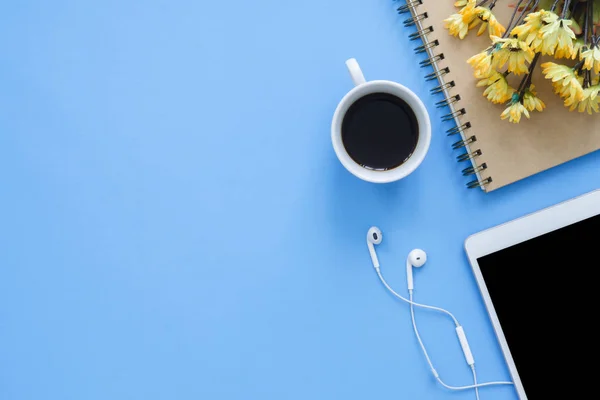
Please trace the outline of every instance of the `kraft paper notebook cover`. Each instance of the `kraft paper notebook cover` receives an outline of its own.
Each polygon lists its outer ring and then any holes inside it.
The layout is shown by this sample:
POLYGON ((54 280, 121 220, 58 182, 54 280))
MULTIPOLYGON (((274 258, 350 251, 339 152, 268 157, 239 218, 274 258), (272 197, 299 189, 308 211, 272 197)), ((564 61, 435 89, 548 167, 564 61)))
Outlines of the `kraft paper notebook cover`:
MULTIPOLYGON (((463 174, 475 177, 467 186, 471 188, 481 187, 484 191, 489 192, 573 159, 600 149, 600 114, 589 115, 585 113, 571 112, 563 105, 563 101, 553 92, 550 82, 544 79, 538 66, 533 81, 539 96, 548 107, 541 113, 533 112, 530 120, 523 118, 520 124, 513 124, 499 118, 506 106, 492 104, 483 97, 483 88, 477 87, 471 66, 466 63, 467 59, 488 47, 491 42, 486 32, 479 38, 472 29, 464 40, 450 36, 444 26, 444 20, 457 11, 452 0, 408 0, 407 4, 399 8, 408 18, 404 25, 416 25, 416 30, 409 35, 416 43, 417 51, 428 55, 421 65, 433 67, 433 72, 426 76, 428 80, 439 79, 439 86, 433 91, 442 94, 440 106, 448 106, 450 110, 445 119, 455 121, 457 126, 448 132, 458 138, 452 148, 464 151, 457 158, 470 164, 463 170, 463 174), (466 114, 460 115, 463 108, 466 114)), ((507 26, 514 9, 509 7, 512 1, 500 0, 493 11, 503 25, 507 26)))

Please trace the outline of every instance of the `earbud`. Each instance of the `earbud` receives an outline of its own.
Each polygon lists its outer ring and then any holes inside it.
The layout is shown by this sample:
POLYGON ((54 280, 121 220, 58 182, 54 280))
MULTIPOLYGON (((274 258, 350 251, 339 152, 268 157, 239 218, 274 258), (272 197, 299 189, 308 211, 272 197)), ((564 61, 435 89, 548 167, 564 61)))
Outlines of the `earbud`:
POLYGON ((380 229, 376 227, 372 227, 368 230, 367 237, 367 244, 374 268, 378 270, 380 266, 376 253, 374 246, 380 244, 382 241, 382 233, 380 229))
POLYGON ((413 267, 417 267, 417 268, 421 267, 426 263, 427 259, 427 255, 423 250, 419 249, 415 249, 409 253, 406 263, 407 272, 407 276, 408 290, 412 291, 414 287, 413 280, 413 275, 412 271, 413 267))

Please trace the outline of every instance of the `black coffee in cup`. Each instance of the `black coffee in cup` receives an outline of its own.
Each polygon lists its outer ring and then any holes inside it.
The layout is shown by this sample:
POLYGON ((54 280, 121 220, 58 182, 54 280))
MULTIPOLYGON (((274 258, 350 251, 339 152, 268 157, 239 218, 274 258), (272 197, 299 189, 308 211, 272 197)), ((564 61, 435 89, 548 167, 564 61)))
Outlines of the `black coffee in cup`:
POLYGON ((349 156, 358 164, 368 169, 379 170, 388 170, 396 168, 406 162, 416 149, 419 137, 419 127, 416 115, 410 106, 403 100, 391 94, 385 93, 371 93, 359 99, 351 105, 343 119, 341 134, 343 144, 349 156))

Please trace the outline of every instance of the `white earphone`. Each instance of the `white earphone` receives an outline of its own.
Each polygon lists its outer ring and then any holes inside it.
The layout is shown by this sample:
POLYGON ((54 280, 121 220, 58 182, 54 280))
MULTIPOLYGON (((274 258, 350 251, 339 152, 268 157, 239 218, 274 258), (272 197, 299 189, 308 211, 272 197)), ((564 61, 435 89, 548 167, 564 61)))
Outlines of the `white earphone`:
POLYGON ((368 230, 367 237, 367 244, 373 265, 375 269, 379 269, 380 266, 374 246, 380 244, 382 241, 382 233, 380 229, 376 227, 372 227, 368 230))
POLYGON ((419 249, 412 250, 409 254, 406 261, 407 284, 409 295, 409 299, 402 296, 393 290, 385 280, 380 269, 380 264, 376 253, 375 246, 382 243, 383 236, 381 230, 376 227, 372 227, 368 230, 367 237, 367 244, 373 265, 379 278, 385 287, 396 297, 410 305, 412 323, 414 332, 421 347, 423 353, 434 377, 444 387, 451 390, 462 390, 475 389, 476 397, 479 400, 479 393, 478 388, 487 386, 500 385, 512 385, 512 382, 501 382, 477 383, 477 377, 475 369, 475 362, 471 351, 463 328, 453 314, 444 309, 417 303, 413 301, 414 282, 413 275, 413 267, 422 268, 427 261, 427 255, 423 250, 419 249), (430 358, 417 328, 414 310, 414 306, 422 308, 434 310, 448 315, 454 322, 456 326, 455 330, 464 355, 467 363, 472 370, 474 381, 474 385, 456 387, 448 385, 442 381, 430 358))
MULTIPOLYGON (((422 249, 415 249, 409 253, 406 263, 408 290, 413 290, 414 286, 412 268, 415 267, 420 268, 427 262, 427 254, 422 249)), ((375 246, 381 244, 383 237, 381 230, 376 227, 372 227, 368 230, 367 237, 367 244, 373 265, 376 270, 380 268, 379 261, 376 253, 375 246)))
POLYGON ((420 268, 426 263, 427 259, 427 255, 423 250, 419 249, 415 249, 410 252, 407 258, 406 264, 407 274, 407 282, 409 291, 414 289, 413 276, 412 271, 413 267, 420 268))

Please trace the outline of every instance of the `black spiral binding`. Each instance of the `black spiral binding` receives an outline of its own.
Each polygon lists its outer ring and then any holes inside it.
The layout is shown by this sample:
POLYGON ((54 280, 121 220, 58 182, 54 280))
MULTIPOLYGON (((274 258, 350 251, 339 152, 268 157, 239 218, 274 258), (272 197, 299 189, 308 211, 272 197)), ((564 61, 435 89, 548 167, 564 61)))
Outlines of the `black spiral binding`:
POLYGON ((470 122, 462 122, 460 118, 467 114, 466 108, 458 108, 456 104, 462 100, 459 94, 450 96, 449 90, 456 86, 455 81, 451 80, 447 81, 445 77, 451 72, 449 67, 439 68, 438 63, 444 59, 444 54, 435 50, 441 43, 436 39, 430 39, 429 36, 434 30, 433 26, 427 26, 426 21, 428 17, 427 12, 419 12, 418 7, 423 4, 423 0, 406 0, 406 4, 396 8, 399 14, 410 13, 411 16, 402 22, 405 27, 415 26, 417 31, 408 35, 411 41, 421 39, 423 44, 414 49, 416 54, 426 53, 427 59, 420 62, 421 67, 433 67, 434 71, 425 76, 426 81, 438 80, 439 85, 431 90, 431 95, 444 94, 444 100, 437 102, 436 107, 441 108, 448 107, 451 111, 442 117, 443 122, 455 121, 456 126, 447 130, 447 136, 460 135, 461 139, 452 144, 453 150, 465 149, 465 152, 457 157, 457 162, 470 162, 471 166, 462 170, 463 176, 474 176, 476 179, 466 184, 468 188, 479 188, 483 189, 492 182, 492 177, 483 177, 482 174, 488 167, 485 162, 478 163, 478 159, 484 153, 479 149, 473 149, 473 145, 477 143, 477 137, 473 135, 467 135, 467 131, 472 127, 470 122))

